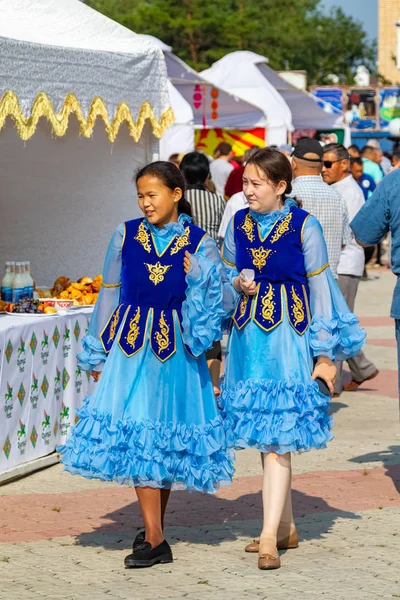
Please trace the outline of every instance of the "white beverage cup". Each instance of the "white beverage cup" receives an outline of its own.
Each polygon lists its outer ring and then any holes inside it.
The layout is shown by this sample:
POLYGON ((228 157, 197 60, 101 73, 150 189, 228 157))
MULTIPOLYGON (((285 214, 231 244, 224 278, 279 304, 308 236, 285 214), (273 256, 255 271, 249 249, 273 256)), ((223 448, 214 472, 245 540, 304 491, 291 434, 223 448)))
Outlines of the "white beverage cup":
POLYGON ((254 280, 255 278, 255 272, 253 269, 249 269, 245 268, 244 270, 243 268, 240 274, 244 281, 249 282, 254 280))

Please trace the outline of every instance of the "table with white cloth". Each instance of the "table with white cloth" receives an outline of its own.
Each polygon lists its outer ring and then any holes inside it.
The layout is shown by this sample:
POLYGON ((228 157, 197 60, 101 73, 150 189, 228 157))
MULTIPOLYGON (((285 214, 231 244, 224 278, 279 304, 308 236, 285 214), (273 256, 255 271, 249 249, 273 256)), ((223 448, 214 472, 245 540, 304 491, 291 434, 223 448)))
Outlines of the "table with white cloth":
POLYGON ((20 316, 0 315, 0 473, 32 460, 43 457, 53 452, 59 444, 63 443, 76 418, 76 409, 81 406, 83 398, 92 391, 94 383, 90 376, 78 368, 76 354, 82 350, 82 339, 87 331, 92 311, 90 307, 51 316, 26 317, 20 316))

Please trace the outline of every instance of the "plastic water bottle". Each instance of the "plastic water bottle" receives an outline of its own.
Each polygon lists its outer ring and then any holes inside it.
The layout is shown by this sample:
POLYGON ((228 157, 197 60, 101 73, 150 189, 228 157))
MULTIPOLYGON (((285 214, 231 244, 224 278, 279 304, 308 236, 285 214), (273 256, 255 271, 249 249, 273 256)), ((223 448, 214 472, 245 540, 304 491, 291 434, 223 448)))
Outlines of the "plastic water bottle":
POLYGON ((12 262, 8 261, 5 268, 5 275, 3 278, 1 285, 1 298, 6 302, 12 302, 13 287, 14 273, 14 266, 12 262))
POLYGON ((30 270, 30 263, 29 261, 25 263, 25 297, 31 300, 34 296, 34 281, 31 275, 30 270))
POLYGON ((15 275, 13 283, 12 292, 12 302, 15 303, 19 302, 23 296, 25 287, 24 281, 25 279, 24 274, 22 271, 22 265, 20 262, 16 262, 15 271, 15 275))

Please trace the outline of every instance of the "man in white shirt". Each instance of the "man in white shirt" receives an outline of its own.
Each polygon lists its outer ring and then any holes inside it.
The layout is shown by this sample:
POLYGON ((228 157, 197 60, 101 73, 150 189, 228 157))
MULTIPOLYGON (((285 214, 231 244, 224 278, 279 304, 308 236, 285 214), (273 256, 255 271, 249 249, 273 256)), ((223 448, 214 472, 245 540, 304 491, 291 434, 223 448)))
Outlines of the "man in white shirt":
POLYGON ((216 154, 219 157, 212 161, 210 166, 211 178, 215 186, 217 193, 224 197, 225 197, 225 186, 228 178, 233 168, 229 161, 233 158, 232 146, 228 143, 221 143, 217 149, 216 154))
MULTIPOLYGON (((339 144, 328 144, 324 149, 322 175, 323 179, 342 196, 346 203, 350 221, 354 218, 365 202, 363 192, 350 173, 350 157, 346 148, 339 144)), ((351 311, 354 312, 355 300, 360 279, 363 273, 365 257, 363 248, 352 238, 342 249, 337 270, 338 274, 338 284, 351 311)), ((337 375, 335 389, 335 394, 340 394, 342 390, 349 391, 355 391, 362 383, 375 377, 378 373, 376 366, 366 358, 362 351, 357 356, 347 361, 352 375, 352 381, 343 386, 342 381, 342 363, 337 364, 337 375)))
POLYGON ((323 155, 323 149, 319 142, 313 139, 303 138, 298 141, 292 155, 292 168, 295 179, 293 183, 291 196, 302 202, 302 208, 317 218, 322 227, 327 247, 329 263, 333 276, 337 278, 337 267, 339 263, 342 247, 352 239, 352 233, 350 229, 347 206, 340 194, 322 180, 321 174, 323 155))

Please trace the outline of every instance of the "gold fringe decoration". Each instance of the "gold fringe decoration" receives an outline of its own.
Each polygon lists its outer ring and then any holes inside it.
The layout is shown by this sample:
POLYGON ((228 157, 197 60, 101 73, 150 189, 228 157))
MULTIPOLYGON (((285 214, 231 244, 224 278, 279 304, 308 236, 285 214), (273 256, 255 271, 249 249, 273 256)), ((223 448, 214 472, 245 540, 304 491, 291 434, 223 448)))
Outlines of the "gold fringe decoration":
POLYGON ((64 136, 68 127, 70 114, 74 114, 80 124, 80 135, 90 139, 98 116, 103 119, 107 135, 109 141, 114 143, 123 120, 127 123, 131 137, 137 142, 140 138, 146 119, 150 121, 154 136, 158 138, 162 137, 166 129, 172 125, 175 119, 172 108, 168 108, 158 121, 149 102, 145 101, 141 106, 136 122, 126 102, 120 102, 112 122, 110 122, 105 102, 98 96, 93 99, 89 110, 88 119, 84 116, 77 97, 71 92, 66 95, 63 106, 59 113, 55 113, 52 103, 46 93, 40 92, 36 97, 31 108, 31 114, 28 118, 23 114, 16 94, 12 91, 7 91, 0 100, 0 130, 4 127, 7 117, 14 119, 19 135, 23 141, 31 138, 35 132, 40 118, 45 117, 51 124, 54 134, 60 137, 64 136))

